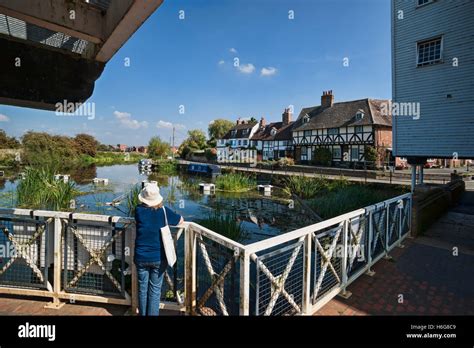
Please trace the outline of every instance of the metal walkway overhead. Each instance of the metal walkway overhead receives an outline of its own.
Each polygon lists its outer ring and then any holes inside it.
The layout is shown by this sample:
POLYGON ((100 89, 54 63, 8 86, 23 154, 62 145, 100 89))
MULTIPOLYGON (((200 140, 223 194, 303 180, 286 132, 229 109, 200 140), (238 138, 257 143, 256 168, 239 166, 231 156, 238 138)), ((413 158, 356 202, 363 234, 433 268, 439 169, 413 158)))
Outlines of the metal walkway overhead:
POLYGON ((161 4, 163 0, 6 0, 0 0, 0 46, 2 53, 0 57, 1 72, 0 87, 0 103, 53 110, 56 103, 65 101, 73 103, 83 102, 91 96, 95 82, 101 74, 106 64, 120 48, 161 4))

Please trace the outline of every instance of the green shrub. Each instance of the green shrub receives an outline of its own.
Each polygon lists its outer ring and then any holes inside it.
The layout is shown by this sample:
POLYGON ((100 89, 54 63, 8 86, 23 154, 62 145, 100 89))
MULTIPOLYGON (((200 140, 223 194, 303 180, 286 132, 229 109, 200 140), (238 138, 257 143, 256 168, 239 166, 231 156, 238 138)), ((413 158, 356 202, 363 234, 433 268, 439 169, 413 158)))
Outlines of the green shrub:
POLYGON ((332 154, 329 148, 317 147, 319 148, 316 148, 313 155, 313 159, 312 163, 316 165, 323 165, 327 166, 331 165, 332 159, 332 154))

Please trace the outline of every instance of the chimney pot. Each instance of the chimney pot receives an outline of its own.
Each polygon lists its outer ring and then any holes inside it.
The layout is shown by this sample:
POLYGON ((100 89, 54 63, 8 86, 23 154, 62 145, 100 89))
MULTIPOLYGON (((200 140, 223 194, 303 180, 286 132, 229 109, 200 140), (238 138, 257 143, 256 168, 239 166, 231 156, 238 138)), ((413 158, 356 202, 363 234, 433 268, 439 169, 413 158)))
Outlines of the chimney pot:
POLYGON ((334 103, 334 96, 331 89, 327 91, 323 91, 323 95, 321 97, 321 106, 324 107, 331 107, 334 103))
POLYGON ((284 112, 282 115, 282 123, 285 125, 289 124, 292 120, 292 114, 290 108, 286 108, 285 107, 284 112))

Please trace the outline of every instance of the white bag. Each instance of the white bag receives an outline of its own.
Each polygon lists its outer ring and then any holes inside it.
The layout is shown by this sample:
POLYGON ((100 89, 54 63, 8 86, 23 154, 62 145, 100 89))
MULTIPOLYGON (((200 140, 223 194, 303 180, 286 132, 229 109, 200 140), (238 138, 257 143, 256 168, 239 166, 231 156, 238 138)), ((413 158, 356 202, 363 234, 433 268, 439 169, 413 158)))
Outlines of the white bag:
POLYGON ((175 263, 177 259, 174 243, 172 236, 171 231, 169 227, 165 207, 163 207, 164 216, 165 220, 165 226, 161 228, 161 236, 166 256, 168 263, 168 265, 172 267, 175 263))

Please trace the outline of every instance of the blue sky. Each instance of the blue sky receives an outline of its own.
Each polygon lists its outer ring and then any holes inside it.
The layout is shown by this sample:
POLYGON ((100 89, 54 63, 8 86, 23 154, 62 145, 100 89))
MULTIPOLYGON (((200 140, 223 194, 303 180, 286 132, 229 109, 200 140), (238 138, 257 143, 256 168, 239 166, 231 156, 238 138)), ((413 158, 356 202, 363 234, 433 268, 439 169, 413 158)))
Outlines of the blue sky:
POLYGON ((284 107, 294 104, 295 118, 302 107, 319 105, 322 90, 333 90, 336 102, 364 98, 391 98, 390 0, 167 0, 118 52, 108 64, 97 82, 91 100, 96 106, 96 117, 90 120, 85 117, 60 117, 51 112, 0 105, 0 126, 10 134, 20 136, 27 130, 46 131, 57 134, 73 135, 80 132, 92 134, 105 144, 145 145, 151 136, 158 135, 168 141, 171 135, 171 124, 176 125, 176 143, 182 142, 188 129, 200 128, 206 131, 209 122, 217 118, 231 119, 264 116, 268 120, 279 120, 284 107), (179 18, 180 10, 184 11, 185 20, 179 18), (130 67, 125 66, 125 58, 130 58, 130 67), (239 60, 239 67, 233 66, 236 56, 239 60), (349 58, 349 66, 344 66, 343 59, 349 58), (295 19, 289 19, 289 11, 293 11, 295 19), (182 104, 185 113, 179 112, 182 104))

